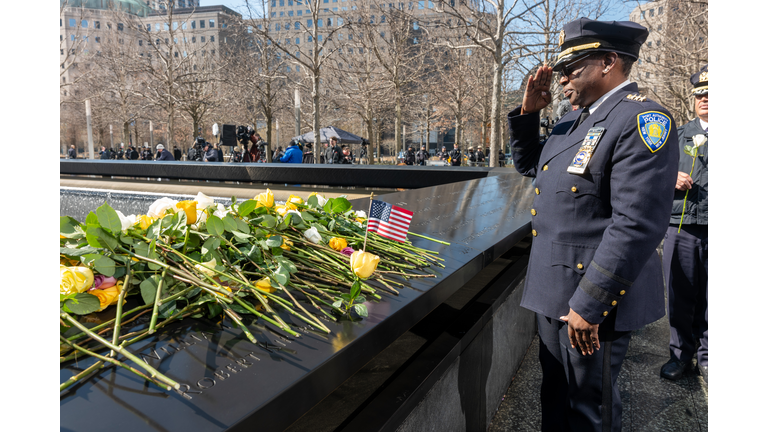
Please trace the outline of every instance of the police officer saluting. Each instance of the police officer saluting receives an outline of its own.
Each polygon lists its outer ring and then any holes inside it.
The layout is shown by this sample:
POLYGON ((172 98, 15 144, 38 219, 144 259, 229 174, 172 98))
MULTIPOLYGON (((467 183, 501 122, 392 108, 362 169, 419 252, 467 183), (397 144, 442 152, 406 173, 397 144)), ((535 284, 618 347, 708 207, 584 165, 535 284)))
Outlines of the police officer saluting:
POLYGON ((672 380, 680 379, 685 371, 691 369, 695 354, 700 375, 708 382, 708 85, 708 64, 691 77, 695 101, 694 106, 697 118, 678 128, 679 149, 680 155, 670 222, 664 242, 663 258, 664 272, 667 279, 668 299, 668 313, 670 328, 670 359, 660 370, 661 377, 672 380), (686 147, 690 149, 688 155, 685 151, 686 147), (694 165, 694 154, 697 160, 694 165), (690 151, 697 145, 695 151, 690 151))
POLYGON ((676 126, 667 110, 638 94, 638 86, 628 80, 630 69, 649 33, 645 27, 632 22, 604 22, 583 18, 566 24, 560 35, 560 53, 554 66, 542 66, 528 79, 522 105, 508 114, 514 167, 522 174, 536 178, 532 214, 532 249, 521 305, 535 312, 541 342, 539 355, 543 374, 541 393, 542 431, 621 431, 621 400, 616 381, 628 347, 631 331, 662 318, 665 313, 661 263, 655 251, 669 223, 678 157, 676 126), (564 114, 543 146, 539 144, 539 111, 551 103, 550 87, 554 70, 570 104, 586 108, 564 114))

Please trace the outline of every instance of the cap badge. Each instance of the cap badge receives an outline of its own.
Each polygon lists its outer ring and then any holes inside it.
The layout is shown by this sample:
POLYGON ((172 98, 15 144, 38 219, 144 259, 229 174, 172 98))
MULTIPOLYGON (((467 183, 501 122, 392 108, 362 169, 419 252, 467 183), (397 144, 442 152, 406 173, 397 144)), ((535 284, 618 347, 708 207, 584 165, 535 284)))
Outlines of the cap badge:
POLYGON ((565 34, 564 30, 561 30, 560 34, 559 32, 559 37, 558 46, 562 46, 562 45, 564 42, 565 36, 565 34))
POLYGON ((708 82, 708 71, 705 71, 700 74, 700 78, 699 81, 702 82, 708 82))

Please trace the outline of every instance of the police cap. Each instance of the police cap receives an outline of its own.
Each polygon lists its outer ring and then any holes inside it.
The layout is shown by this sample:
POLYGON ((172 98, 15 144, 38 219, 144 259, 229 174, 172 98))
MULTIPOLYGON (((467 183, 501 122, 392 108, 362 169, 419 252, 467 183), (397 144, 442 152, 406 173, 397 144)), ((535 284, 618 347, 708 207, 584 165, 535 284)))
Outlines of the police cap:
POLYGON ((564 64, 573 62, 595 52, 614 52, 632 57, 634 59, 638 58, 640 49, 649 34, 648 30, 640 24, 627 21, 598 21, 583 17, 565 24, 560 34, 559 43, 561 51, 553 68, 557 72, 564 64))
POLYGON ((698 72, 694 74, 690 77, 690 81, 693 86, 693 91, 692 91, 694 95, 701 95, 708 94, 708 64, 701 68, 698 72))

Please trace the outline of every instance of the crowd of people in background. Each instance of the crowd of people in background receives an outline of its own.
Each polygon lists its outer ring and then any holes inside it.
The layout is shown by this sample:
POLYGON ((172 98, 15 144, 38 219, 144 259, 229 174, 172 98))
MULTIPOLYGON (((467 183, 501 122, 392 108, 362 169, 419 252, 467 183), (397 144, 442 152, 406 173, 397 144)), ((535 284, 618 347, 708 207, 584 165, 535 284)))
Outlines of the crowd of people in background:
MULTIPOLYGON (((190 147, 184 157, 181 149, 175 146, 170 151, 161 143, 156 146, 154 154, 147 143, 144 147, 131 145, 125 147, 121 144, 118 149, 102 147, 97 156, 102 160, 199 161, 205 162, 266 163, 266 142, 256 133, 250 137, 250 147, 246 145, 233 148, 226 157, 221 145, 207 142, 203 145, 190 147)), ((416 165, 427 166, 430 159, 452 166, 489 166, 489 149, 482 146, 470 147, 463 153, 458 144, 454 144, 453 150, 447 151, 445 146, 433 154, 428 151, 425 145, 421 145, 419 150, 415 152, 413 144, 405 151, 400 152, 395 162, 399 165, 416 165)), ((322 143, 319 164, 368 164, 368 141, 363 139, 357 158, 348 145, 340 145, 336 137, 331 137, 328 142, 322 143)), ((292 140, 285 150, 281 145, 272 151, 272 163, 316 163, 313 144, 292 140)), ((73 144, 68 150, 67 159, 74 159, 78 158, 76 149, 73 144)), ((507 157, 501 149, 499 155, 499 166, 504 166, 507 157)))

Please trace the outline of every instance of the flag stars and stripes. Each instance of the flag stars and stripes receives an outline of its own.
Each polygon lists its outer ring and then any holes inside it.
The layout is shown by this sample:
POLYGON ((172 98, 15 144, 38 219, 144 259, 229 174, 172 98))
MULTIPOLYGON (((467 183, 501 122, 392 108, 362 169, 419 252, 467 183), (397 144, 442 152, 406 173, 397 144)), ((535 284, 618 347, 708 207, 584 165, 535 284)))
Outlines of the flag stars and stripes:
POLYGON ((410 223, 413 216, 413 212, 378 200, 372 200, 367 230, 375 232, 382 236, 398 241, 403 242, 407 240, 407 234, 410 223))

